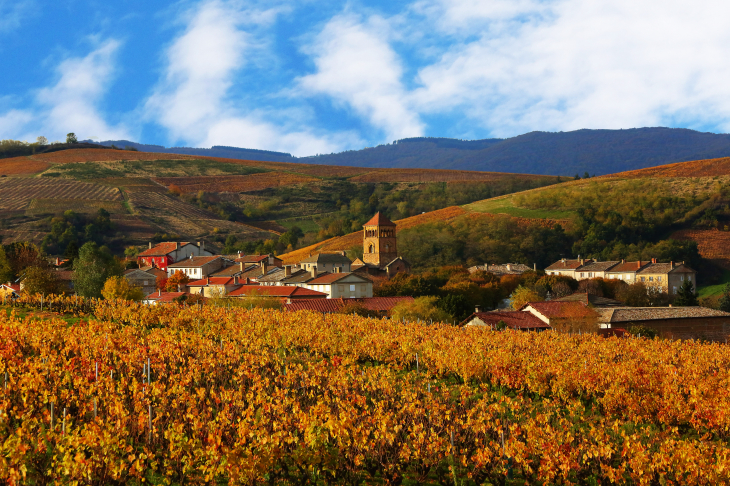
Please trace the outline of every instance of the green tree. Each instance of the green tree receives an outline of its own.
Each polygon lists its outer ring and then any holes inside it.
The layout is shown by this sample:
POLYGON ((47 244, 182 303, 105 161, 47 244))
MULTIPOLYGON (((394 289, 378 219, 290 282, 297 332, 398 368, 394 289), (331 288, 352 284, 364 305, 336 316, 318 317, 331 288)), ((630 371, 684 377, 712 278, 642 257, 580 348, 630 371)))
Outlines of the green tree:
POLYGON ((23 291, 29 294, 43 294, 45 295, 62 293, 63 286, 60 280, 54 270, 48 268, 34 267, 30 267, 24 270, 22 277, 23 291))
POLYGON ((674 306, 699 306, 698 297, 694 290, 694 286, 690 280, 685 280, 681 286, 678 292, 674 301, 674 306))
POLYGON ((398 304, 391 309, 391 317, 398 320, 413 321, 420 320, 438 322, 451 322, 451 316, 436 306, 437 297, 424 297, 417 298, 412 301, 405 301, 398 304))
POLYGON ((102 297, 102 290, 107 279, 113 276, 121 276, 122 271, 120 265, 111 254, 108 249, 104 247, 99 247, 95 242, 88 242, 79 249, 79 255, 73 265, 74 275, 73 279, 76 292, 85 297, 102 297))
POLYGON ((68 133, 66 139, 66 143, 70 144, 74 144, 78 143, 78 140, 75 134, 76 133, 70 132, 72 133, 68 133))
POLYGON ((514 310, 518 310, 524 305, 530 302, 537 302, 545 300, 539 296, 536 291, 526 287, 520 286, 511 294, 511 305, 514 310))
POLYGON ((724 290, 723 296, 719 300, 719 309, 725 312, 730 312, 730 283, 727 283, 724 290))
POLYGON ((0 283, 4 283, 13 281, 15 279, 15 275, 10 262, 3 246, 0 246, 0 283))

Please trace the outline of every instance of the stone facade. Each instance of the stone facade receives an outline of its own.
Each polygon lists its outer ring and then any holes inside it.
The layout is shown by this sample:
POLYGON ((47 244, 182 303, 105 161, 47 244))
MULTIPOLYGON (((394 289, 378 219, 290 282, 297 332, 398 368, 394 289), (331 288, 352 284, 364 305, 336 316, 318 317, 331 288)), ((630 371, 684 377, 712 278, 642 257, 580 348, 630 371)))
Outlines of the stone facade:
POLYGON ((396 225, 387 218, 378 212, 373 218, 364 225, 364 240, 363 244, 364 252, 363 259, 364 263, 374 265, 381 268, 391 262, 398 257, 397 248, 396 225))

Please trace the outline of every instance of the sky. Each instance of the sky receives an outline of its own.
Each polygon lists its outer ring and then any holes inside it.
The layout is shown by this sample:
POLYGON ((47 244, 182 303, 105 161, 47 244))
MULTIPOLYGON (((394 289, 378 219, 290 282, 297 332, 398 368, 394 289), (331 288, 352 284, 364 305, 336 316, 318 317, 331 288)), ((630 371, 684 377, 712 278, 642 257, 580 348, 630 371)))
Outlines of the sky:
POLYGON ((185 0, 178 2, 75 0, 0 0, 0 138, 33 141, 41 134, 53 142, 74 131, 79 139, 109 140, 126 139, 148 144, 201 147, 222 145, 280 151, 302 156, 362 148, 418 136, 468 139, 505 138, 533 131, 559 131, 667 126, 719 133, 730 132, 730 3, 725 0, 518 0, 308 1, 185 0))

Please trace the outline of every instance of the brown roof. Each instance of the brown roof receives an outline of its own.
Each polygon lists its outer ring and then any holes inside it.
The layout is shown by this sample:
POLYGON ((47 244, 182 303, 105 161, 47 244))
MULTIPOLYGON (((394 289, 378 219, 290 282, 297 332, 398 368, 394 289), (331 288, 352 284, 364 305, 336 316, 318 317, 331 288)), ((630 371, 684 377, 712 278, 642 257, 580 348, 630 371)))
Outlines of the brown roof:
POLYGON ((640 268, 650 264, 652 262, 646 261, 636 261, 632 262, 628 262, 620 263, 614 267, 610 269, 610 272, 634 272, 639 270, 640 268))
POLYGON ((684 273, 694 273, 694 270, 687 266, 682 264, 664 263, 651 263, 636 273, 646 273, 663 274, 667 274, 673 271, 678 271, 684 273))
POLYGON ((168 268, 182 268, 201 267, 206 264, 211 262, 222 257, 218 256, 193 256, 195 257, 183 259, 179 262, 174 263, 168 266, 168 268))
POLYGON ((508 263, 504 264, 488 264, 471 267, 467 270, 471 273, 479 271, 483 271, 497 275, 520 275, 528 271, 534 270, 533 268, 523 264, 515 263, 508 263))
POLYGON ((230 277, 211 277, 209 278, 201 279, 189 282, 186 286, 193 287, 200 287, 210 285, 235 285, 234 278, 230 277))
POLYGON ((474 313, 461 323, 462 326, 466 325, 476 318, 480 319, 486 326, 496 326, 500 321, 504 322, 507 326, 513 329, 550 329, 550 326, 535 316, 528 312, 514 311, 507 311, 505 312, 480 312, 474 313))
POLYGON ((346 277, 351 276, 356 276, 366 281, 370 281, 363 276, 359 274, 349 273, 330 273, 325 275, 320 276, 306 283, 316 285, 330 284, 338 281, 346 277))
MULTIPOLYGON (((270 255, 233 255, 232 256, 236 262, 251 263, 260 263, 261 261, 268 260, 269 256, 270 255)), ((281 261, 278 257, 271 256, 271 258, 281 261)))
POLYGON ((370 310, 381 312, 387 312, 398 304, 404 301, 412 301, 414 297, 375 297, 371 298, 343 299, 315 299, 313 300, 305 299, 293 302, 285 305, 285 309, 289 311, 295 311, 306 310, 325 313, 335 313, 348 304, 357 303, 370 310))
MULTIPOLYGON (((571 260, 568 259, 564 260, 560 260, 547 267, 545 270, 575 270, 581 266, 581 260, 571 260)), ((594 261, 592 260, 588 259, 583 261, 586 263, 590 263, 594 261)))
POLYGON ((196 294, 192 294, 188 292, 154 292, 147 297, 147 300, 152 300, 159 303, 166 303, 173 302, 174 299, 179 297, 185 295, 189 297, 194 296, 198 298, 202 297, 196 294))
POLYGON ((345 256, 340 253, 320 253, 301 260, 301 263, 312 263, 347 264, 351 264, 351 260, 345 256))
POLYGON ((362 226, 391 226, 395 227, 397 225, 394 223, 385 216, 379 212, 372 218, 362 226))
MULTIPOLYGON (((150 249, 148 249, 138 255, 138 257, 157 256, 164 256, 175 251, 177 242, 162 242, 150 249)), ((180 248, 191 243, 187 242, 179 242, 180 248)))
MULTIPOLYGON (((214 272, 214 273, 210 274, 211 277, 230 277, 238 275, 242 273, 239 265, 232 265, 214 272)), ((255 266, 256 269, 261 267, 255 266)), ((253 267, 249 267, 248 269, 255 268, 253 267)))
POLYGON ((597 307, 624 306, 624 303, 616 300, 585 293, 576 293, 560 298, 553 300, 559 302, 581 302, 586 305, 590 304, 597 307))
POLYGON ((601 322, 612 323, 618 323, 637 322, 655 320, 693 318, 699 318, 722 317, 730 318, 730 313, 703 307, 622 307, 614 308, 600 309, 601 322))
POLYGON ((520 311, 523 311, 528 305, 548 319, 555 318, 562 318, 589 317, 597 315, 594 311, 581 302, 568 302, 549 301, 545 302, 530 302, 521 307, 520 311))
POLYGON ((263 296, 276 297, 302 297, 306 296, 311 298, 320 297, 325 298, 327 294, 309 289, 293 286, 269 286, 245 285, 231 292, 229 296, 233 297, 240 296, 246 296, 255 293, 263 296))
POLYGON ((596 261, 598 262, 593 262, 580 267, 580 272, 597 272, 606 271, 619 264, 619 261, 614 261, 600 262, 596 261))

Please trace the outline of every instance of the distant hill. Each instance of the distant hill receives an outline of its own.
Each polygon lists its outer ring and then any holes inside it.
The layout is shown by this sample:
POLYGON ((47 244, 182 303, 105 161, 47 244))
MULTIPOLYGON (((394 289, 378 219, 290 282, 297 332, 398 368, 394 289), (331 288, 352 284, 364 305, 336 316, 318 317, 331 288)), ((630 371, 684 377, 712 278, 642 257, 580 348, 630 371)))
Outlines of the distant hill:
POLYGON ((155 153, 169 153, 224 158, 247 160, 272 161, 277 162, 291 162, 295 161, 291 154, 265 150, 251 149, 223 146, 214 146, 208 149, 204 148, 182 147, 171 147, 167 148, 163 146, 143 144, 125 140, 116 140, 112 141, 94 142, 109 147, 113 145, 120 148, 132 147, 142 152, 155 153))
POLYGON ((217 146, 207 149, 178 147, 172 148, 139 144, 127 141, 107 141, 100 144, 124 147, 129 145, 147 152, 160 152, 267 161, 296 162, 312 164, 383 168, 421 168, 486 171, 570 176, 587 172, 594 176, 646 168, 671 163, 730 156, 730 135, 698 132, 686 129, 660 128, 639 128, 623 130, 581 130, 569 132, 533 132, 507 139, 491 139, 468 141, 444 138, 410 138, 375 147, 338 153, 305 157, 294 157, 287 153, 217 146))

